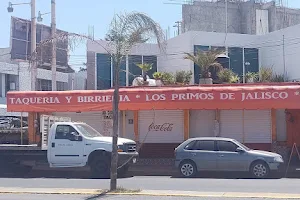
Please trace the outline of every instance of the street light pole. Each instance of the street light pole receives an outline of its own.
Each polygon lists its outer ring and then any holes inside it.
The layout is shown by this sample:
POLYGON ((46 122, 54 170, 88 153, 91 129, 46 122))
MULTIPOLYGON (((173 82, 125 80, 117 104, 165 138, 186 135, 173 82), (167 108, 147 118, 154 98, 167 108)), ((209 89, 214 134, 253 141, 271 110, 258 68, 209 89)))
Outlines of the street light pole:
POLYGON ((55 3, 56 4, 55 0, 51 0, 51 28, 52 46, 52 57, 51 61, 52 79, 52 91, 56 91, 57 90, 56 77, 56 7, 55 3))
MULTIPOLYGON (((35 14, 36 10, 36 0, 31 0, 31 56, 33 56, 36 50, 36 18, 35 14)), ((32 84, 31 86, 33 91, 38 90, 37 73, 37 68, 36 61, 33 59, 31 59, 32 71, 31 69, 32 75, 32 84)))

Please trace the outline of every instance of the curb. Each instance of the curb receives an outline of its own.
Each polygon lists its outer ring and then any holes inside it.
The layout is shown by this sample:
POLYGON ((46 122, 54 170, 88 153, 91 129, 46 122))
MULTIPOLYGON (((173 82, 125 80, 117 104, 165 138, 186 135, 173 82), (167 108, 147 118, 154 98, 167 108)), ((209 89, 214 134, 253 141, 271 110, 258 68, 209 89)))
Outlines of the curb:
POLYGON ((195 197, 208 197, 231 198, 262 198, 285 199, 300 199, 300 194, 271 193, 249 193, 227 192, 206 192, 184 191, 177 191, 155 190, 144 190, 140 192, 108 192, 107 190, 85 189, 75 189, 70 188, 66 189, 52 188, 0 188, 0 194, 40 194, 77 195, 102 195, 100 194, 107 195, 126 195, 133 196, 131 195, 148 196, 160 196, 195 197))

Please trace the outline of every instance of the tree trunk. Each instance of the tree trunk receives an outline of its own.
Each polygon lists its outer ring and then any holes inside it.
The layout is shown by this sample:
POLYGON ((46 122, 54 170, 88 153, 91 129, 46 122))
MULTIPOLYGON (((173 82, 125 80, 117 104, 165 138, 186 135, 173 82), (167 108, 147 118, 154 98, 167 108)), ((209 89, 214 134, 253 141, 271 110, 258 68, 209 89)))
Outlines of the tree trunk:
POLYGON ((118 154, 117 150, 118 146, 117 147, 118 136, 119 116, 118 118, 119 112, 119 72, 120 67, 119 56, 117 55, 115 59, 116 59, 114 66, 114 85, 113 104, 113 140, 112 145, 111 164, 111 173, 110 190, 112 191, 117 189, 117 172, 118 154))

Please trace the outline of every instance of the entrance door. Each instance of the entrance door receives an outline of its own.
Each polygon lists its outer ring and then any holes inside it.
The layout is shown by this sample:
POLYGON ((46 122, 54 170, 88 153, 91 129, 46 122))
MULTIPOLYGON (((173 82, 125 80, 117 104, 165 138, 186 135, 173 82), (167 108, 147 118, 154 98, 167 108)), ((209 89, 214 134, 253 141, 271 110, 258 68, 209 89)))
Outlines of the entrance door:
POLYGON ((79 134, 72 126, 68 125, 59 125, 56 127, 56 131, 55 138, 49 148, 51 148, 51 161, 52 166, 59 167, 78 166, 82 165, 83 159, 84 145, 84 141, 76 141, 73 139, 72 134, 75 135, 73 134, 79 135, 79 134))
POLYGON ((230 141, 217 141, 217 145, 218 149, 217 154, 217 165, 218 171, 243 171, 247 170, 248 163, 246 154, 245 153, 241 153, 236 151, 238 147, 237 145, 230 141))
POLYGON ((195 142, 191 148, 192 149, 188 149, 188 150, 190 154, 190 158, 195 162, 199 171, 201 170, 208 171, 212 171, 216 170, 217 162, 217 160, 215 148, 215 141, 211 140, 199 140, 195 142))

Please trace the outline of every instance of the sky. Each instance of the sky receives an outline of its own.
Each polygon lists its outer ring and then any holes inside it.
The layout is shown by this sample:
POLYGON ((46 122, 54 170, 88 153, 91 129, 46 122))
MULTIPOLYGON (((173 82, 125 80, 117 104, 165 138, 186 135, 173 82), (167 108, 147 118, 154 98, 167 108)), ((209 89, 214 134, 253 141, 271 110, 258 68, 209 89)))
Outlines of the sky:
MULTIPOLYGON (((181 20, 181 5, 164 4, 165 2, 169 2, 169 0, 83 0, 56 0, 56 6, 57 28, 65 31, 83 34, 88 34, 88 26, 94 26, 95 39, 104 38, 105 35, 109 27, 110 22, 115 13, 135 11, 146 13, 161 25, 163 29, 171 28, 170 36, 174 36, 175 29, 173 26, 175 21, 181 20)), ((30 2, 30 0, 0 0, 0 23, 2 27, 0 33, 0 48, 4 48, 9 46, 10 26, 10 17, 13 16, 26 19, 30 19, 30 5, 24 5, 14 6, 14 13, 8 13, 7 10, 8 2, 17 3, 21 3, 30 2)), ((73 52, 70 52, 70 62, 69 64, 75 68, 79 68, 82 63, 86 61, 85 55, 86 53, 86 49, 84 43, 76 48, 73 52)), ((36 12, 46 13, 51 11, 51 0, 36 0, 36 12)), ((283 0, 290 7, 300 8, 300 0, 283 0)), ((51 16, 49 15, 44 15, 42 23, 50 26, 51 16)), ((175 0, 178 2, 183 2, 183 0, 175 0)))
MULTIPOLYGON (((94 26, 95 39, 104 38, 105 35, 109 27, 110 22, 115 13, 124 12, 137 11, 142 12, 147 14, 160 24, 165 29, 167 29, 169 25, 173 36, 175 28, 173 28, 174 22, 181 19, 181 5, 164 4, 164 2, 168 2, 168 0, 83 0, 56 0, 56 6, 57 28, 65 31, 83 34, 88 34, 88 26, 94 26)), ((26 19, 30 19, 30 5, 24 5, 14 6, 14 13, 7 13, 8 0, 0 0, 0 21, 2 27, 0 33, 0 48, 4 48, 9 46, 10 28, 10 20, 11 16, 19 17, 26 19)), ((70 52, 71 55, 69 64, 75 68, 79 68, 79 65, 86 61, 85 55, 86 49, 85 43, 76 48, 73 52, 70 52)), ((41 13, 46 13, 51 11, 51 0, 36 0, 36 13, 41 10, 41 13)), ((50 26, 51 16, 49 15, 43 15, 43 24, 50 26)), ((28 2, 31 0, 10 0, 13 3, 21 3, 28 2)))

